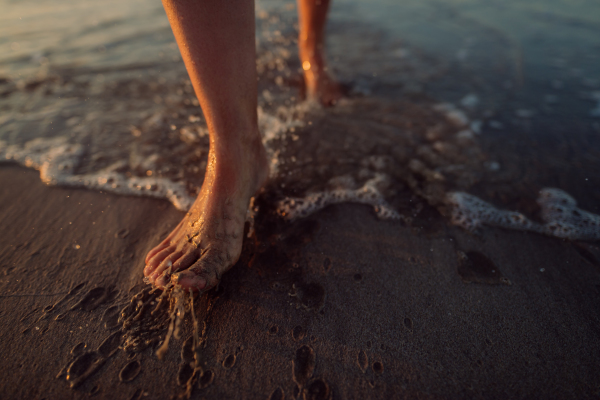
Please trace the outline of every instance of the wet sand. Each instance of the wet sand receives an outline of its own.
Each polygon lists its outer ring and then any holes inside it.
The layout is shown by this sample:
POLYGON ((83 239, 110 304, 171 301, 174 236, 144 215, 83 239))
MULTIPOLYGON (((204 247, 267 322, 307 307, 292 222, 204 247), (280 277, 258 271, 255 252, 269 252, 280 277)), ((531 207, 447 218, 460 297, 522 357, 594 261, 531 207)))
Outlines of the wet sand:
MULTIPOLYGON (((475 236, 450 226, 433 211, 410 227, 398 222, 378 221, 368 205, 335 205, 291 225, 264 226, 258 246, 248 242, 242 259, 224 278, 220 292, 210 295, 214 305, 206 317, 206 346, 201 351, 204 374, 194 388, 191 398, 337 398, 597 398, 600 394, 600 250, 596 244, 577 244, 534 234, 487 228, 475 236)), ((184 391, 177 383, 182 343, 192 334, 188 320, 181 339, 173 341, 164 360, 159 362, 151 347, 131 357, 106 338, 118 330, 105 328, 107 308, 122 307, 143 287, 141 270, 145 253, 178 222, 182 214, 165 201, 133 197, 122 197, 85 190, 47 187, 40 182, 37 172, 9 165, 0 166, 0 260, 1 374, 0 399, 117 398, 167 399, 184 391), (87 350, 104 361, 95 365, 95 372, 73 389, 64 376, 57 378, 62 369, 87 350)), ((92 365, 80 358, 80 365, 71 366, 73 376, 92 365)))

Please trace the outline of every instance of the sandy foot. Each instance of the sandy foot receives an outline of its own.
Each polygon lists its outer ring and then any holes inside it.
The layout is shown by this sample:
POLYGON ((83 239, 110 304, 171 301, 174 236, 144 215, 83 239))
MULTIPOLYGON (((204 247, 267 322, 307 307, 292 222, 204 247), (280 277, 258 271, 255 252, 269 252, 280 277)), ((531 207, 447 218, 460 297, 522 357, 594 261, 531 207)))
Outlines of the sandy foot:
POLYGON ((268 174, 268 163, 262 143, 256 141, 244 144, 236 142, 229 143, 225 146, 210 146, 221 150, 211 151, 205 178, 201 191, 189 212, 167 238, 147 254, 144 274, 148 281, 162 288, 171 281, 184 287, 199 290, 207 290, 217 285, 221 276, 237 262, 241 252, 244 227, 249 200, 266 181, 268 174))

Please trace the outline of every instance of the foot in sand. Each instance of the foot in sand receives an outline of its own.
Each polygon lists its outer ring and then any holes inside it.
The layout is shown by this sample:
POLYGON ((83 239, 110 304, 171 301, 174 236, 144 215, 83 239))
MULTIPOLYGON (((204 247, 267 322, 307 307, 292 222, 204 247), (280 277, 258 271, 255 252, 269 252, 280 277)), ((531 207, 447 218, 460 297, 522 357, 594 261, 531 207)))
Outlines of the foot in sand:
MULTIPOLYGON (((170 282, 181 285, 185 289, 191 288, 200 291, 210 289, 218 284, 221 276, 237 262, 241 252, 244 227, 249 200, 266 181, 268 174, 268 165, 265 151, 260 139, 248 143, 234 142, 224 146, 215 145, 211 147, 205 179, 201 191, 189 212, 167 238, 147 254, 144 274, 149 281, 159 287, 164 287, 170 282)), ((252 137, 260 138, 257 131, 252 137)))

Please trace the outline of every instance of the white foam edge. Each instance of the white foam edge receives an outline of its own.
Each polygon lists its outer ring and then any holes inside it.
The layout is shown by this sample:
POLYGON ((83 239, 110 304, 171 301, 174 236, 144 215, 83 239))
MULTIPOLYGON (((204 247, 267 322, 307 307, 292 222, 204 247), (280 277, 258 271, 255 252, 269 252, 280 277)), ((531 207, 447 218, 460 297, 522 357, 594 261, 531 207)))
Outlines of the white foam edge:
POLYGON ((278 202, 277 207, 278 213, 285 219, 289 221, 293 221, 301 218, 305 218, 330 205, 344 203, 355 203, 371 205, 379 218, 385 220, 400 220, 404 217, 391 207, 384 198, 378 187, 383 178, 381 174, 377 174, 375 178, 371 179, 358 189, 342 188, 329 191, 325 191, 310 193, 304 198, 288 197, 278 202))
POLYGON ((165 178, 149 177, 129 177, 115 171, 116 167, 122 164, 114 165, 92 174, 75 174, 74 171, 79 163, 84 152, 83 146, 79 144, 70 144, 65 136, 53 138, 38 138, 21 145, 8 145, 0 140, 0 161, 9 162, 14 162, 39 171, 41 180, 47 185, 54 186, 83 187, 118 194, 160 198, 168 200, 179 210, 186 211, 193 205, 194 198, 187 194, 184 184, 173 182, 165 178))
POLYGON ((495 226, 511 229, 536 232, 551 236, 572 240, 600 240, 600 216, 578 208, 576 200, 563 190, 554 188, 545 188, 540 191, 537 201, 541 208, 541 217, 545 223, 541 224, 530 220, 522 214, 517 212, 499 209, 477 197, 463 192, 449 192, 446 197, 446 204, 451 208, 451 223, 470 231, 474 231, 484 225, 495 226))

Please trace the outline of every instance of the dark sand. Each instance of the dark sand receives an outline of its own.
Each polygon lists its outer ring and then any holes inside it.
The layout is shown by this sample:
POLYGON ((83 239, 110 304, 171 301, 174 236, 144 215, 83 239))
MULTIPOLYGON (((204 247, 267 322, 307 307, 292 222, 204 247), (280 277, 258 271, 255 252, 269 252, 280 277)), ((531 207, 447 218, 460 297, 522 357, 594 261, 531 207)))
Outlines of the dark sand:
MULTIPOLYGON (((223 277, 223 286, 206 320, 207 345, 202 350, 203 369, 213 371, 212 383, 208 377, 193 389, 192 398, 237 399, 295 398, 298 381, 304 388, 300 398, 362 399, 367 398, 596 398, 600 397, 600 253, 596 245, 578 245, 538 235, 487 228, 478 237, 449 226, 436 214, 420 228, 406 227, 400 223, 377 221, 370 207, 355 205, 332 206, 307 219, 273 232, 269 245, 261 244, 250 266, 244 259, 223 277), (291 298, 292 286, 310 293, 291 298), (472 257, 459 265, 458 250, 472 257), (492 283, 467 283, 463 279, 492 283)), ((123 383, 118 376, 130 359, 119 349, 75 390, 58 373, 75 358, 69 352, 81 342, 92 352, 113 332, 104 327, 103 311, 116 304, 122 307, 141 286, 144 254, 180 220, 182 214, 163 201, 113 196, 92 191, 45 187, 35 172, 11 165, 0 167, 0 237, 1 399, 52 399, 75 398, 116 399, 165 399, 185 391, 177 383, 182 342, 191 334, 188 320, 182 339, 173 341, 164 361, 159 361, 150 348, 134 356, 142 369, 132 381, 123 383), (93 288, 106 299, 82 305, 90 310, 68 310, 93 288), (86 281, 82 289, 45 313, 71 289, 86 281)))

